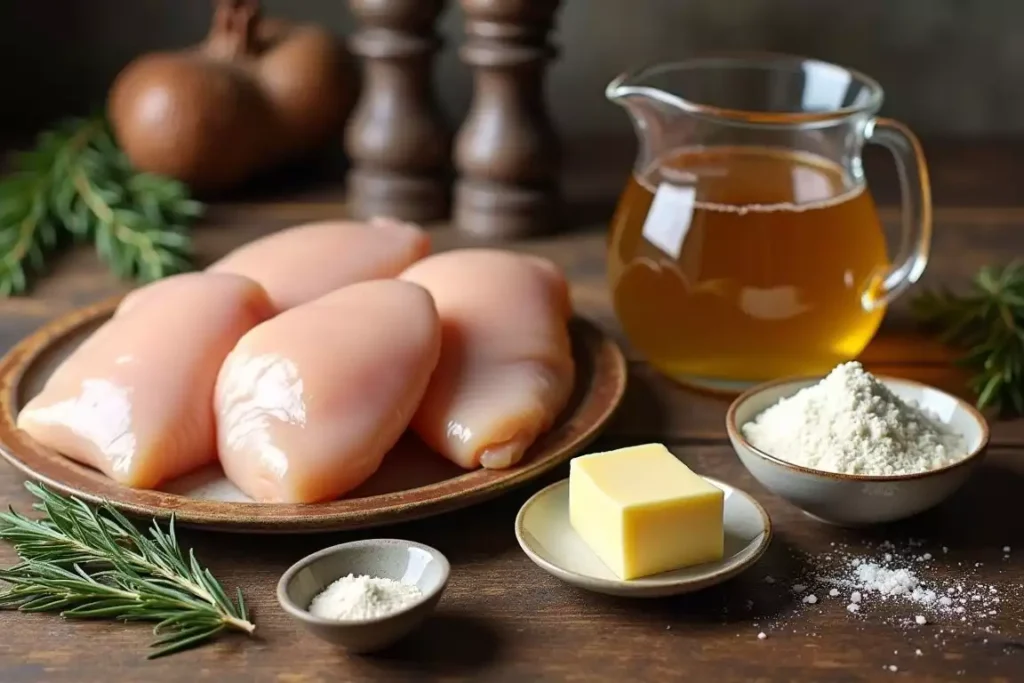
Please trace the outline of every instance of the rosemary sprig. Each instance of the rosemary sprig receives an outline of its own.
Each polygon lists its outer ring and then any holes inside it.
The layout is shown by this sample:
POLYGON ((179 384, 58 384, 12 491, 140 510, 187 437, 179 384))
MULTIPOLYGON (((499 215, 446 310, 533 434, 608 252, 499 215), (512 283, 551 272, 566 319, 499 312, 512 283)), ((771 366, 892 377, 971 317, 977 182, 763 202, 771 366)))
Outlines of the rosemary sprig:
POLYGON ((34 483, 25 485, 38 501, 33 507, 44 515, 39 519, 30 519, 12 510, 0 514, 0 539, 12 544, 22 561, 10 569, 0 571, 0 580, 10 587, 0 594, 0 607, 37 612, 58 612, 65 618, 97 618, 156 622, 151 659, 194 647, 229 629, 252 634, 254 628, 240 590, 233 601, 208 569, 199 564, 191 550, 185 556, 176 538, 173 517, 166 532, 154 521, 146 535, 108 503, 95 508, 76 498, 62 496, 34 483))
POLYGON ((202 214, 203 206, 190 198, 186 187, 174 179, 136 171, 118 146, 104 117, 68 120, 39 136, 35 149, 13 158, 14 173, 0 181, 0 298, 23 293, 28 289, 30 275, 43 272, 47 257, 65 242, 89 240, 94 241, 99 256, 118 277, 150 281, 190 269, 191 249, 188 227, 202 214))
POLYGON ((1002 414, 1024 414, 1024 262, 1016 261, 1004 267, 984 267, 975 275, 969 293, 959 295, 943 290, 925 292, 913 300, 912 307, 919 319, 939 330, 943 342, 964 348, 966 353, 958 362, 974 372, 969 386, 976 393, 978 408, 990 407, 1002 414))

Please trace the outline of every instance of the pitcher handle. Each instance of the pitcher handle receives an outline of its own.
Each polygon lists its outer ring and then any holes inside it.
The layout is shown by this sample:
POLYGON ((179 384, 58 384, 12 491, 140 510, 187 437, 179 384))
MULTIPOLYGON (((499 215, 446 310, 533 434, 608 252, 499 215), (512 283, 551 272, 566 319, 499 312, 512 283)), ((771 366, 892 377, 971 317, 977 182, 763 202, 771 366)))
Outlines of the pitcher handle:
POLYGON ((888 148, 895 160, 901 189, 901 239, 899 251, 890 268, 872 283, 862 297, 862 304, 867 311, 881 304, 888 304, 919 279, 928 262, 932 230, 932 211, 930 183, 923 150, 916 136, 903 123, 887 118, 877 117, 868 122, 865 131, 865 140, 888 148))

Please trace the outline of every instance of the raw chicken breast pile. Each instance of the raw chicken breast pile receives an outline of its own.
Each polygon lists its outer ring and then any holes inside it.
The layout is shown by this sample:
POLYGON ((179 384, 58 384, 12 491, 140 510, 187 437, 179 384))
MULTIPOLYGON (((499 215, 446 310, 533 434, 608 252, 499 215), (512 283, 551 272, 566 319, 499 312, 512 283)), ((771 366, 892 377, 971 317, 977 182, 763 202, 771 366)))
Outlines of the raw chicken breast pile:
POLYGON ((112 317, 65 359, 18 417, 18 426, 41 444, 133 488, 154 488, 219 460, 228 479, 254 500, 271 503, 316 503, 344 497, 372 476, 407 429, 416 433, 434 452, 466 469, 512 467, 528 456, 529 447, 553 425, 571 396, 576 373, 567 326, 571 311, 567 283, 558 268, 548 260, 495 249, 461 249, 430 256, 430 237, 418 226, 382 218, 364 222, 319 222, 294 227, 244 245, 202 272, 174 276, 127 294, 112 317))

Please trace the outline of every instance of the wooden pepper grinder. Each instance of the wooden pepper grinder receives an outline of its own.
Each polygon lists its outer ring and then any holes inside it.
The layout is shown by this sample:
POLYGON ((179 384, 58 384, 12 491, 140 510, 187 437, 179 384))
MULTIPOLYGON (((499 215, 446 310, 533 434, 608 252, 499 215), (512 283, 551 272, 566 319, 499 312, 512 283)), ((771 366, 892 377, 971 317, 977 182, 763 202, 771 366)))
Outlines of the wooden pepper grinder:
POLYGON ((474 94, 471 109, 457 135, 454 160, 459 176, 455 186, 453 220, 458 229, 486 239, 510 239, 552 231, 558 222, 558 176, 560 156, 557 137, 546 112, 543 87, 545 70, 557 52, 547 39, 560 0, 459 0, 465 15, 466 40, 459 53, 463 61, 474 69, 474 94))
POLYGON ((360 98, 345 130, 345 147, 353 166, 347 179, 350 210, 354 217, 364 219, 377 215, 385 215, 408 221, 423 222, 445 218, 448 214, 450 137, 434 100, 432 71, 435 55, 441 43, 434 30, 434 26, 445 0, 349 0, 350 9, 363 25, 350 41, 351 51, 363 59, 364 81, 360 98))

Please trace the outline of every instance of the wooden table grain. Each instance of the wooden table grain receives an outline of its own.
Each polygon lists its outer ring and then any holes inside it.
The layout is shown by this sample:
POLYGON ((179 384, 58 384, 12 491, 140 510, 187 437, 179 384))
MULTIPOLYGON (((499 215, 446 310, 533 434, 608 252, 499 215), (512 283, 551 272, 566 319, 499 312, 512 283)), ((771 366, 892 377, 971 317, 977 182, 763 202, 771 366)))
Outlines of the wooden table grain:
MULTIPOLYGON (((229 637, 207 647, 153 662, 143 660, 150 634, 145 626, 102 623, 68 623, 52 616, 0 612, 0 679, 3 683, 108 681, 312 683, 318 681, 683 681, 718 683, 738 681, 1024 680, 1024 517, 1016 503, 1024 491, 1024 419, 994 422, 991 456, 967 486, 946 504, 915 519, 872 531, 843 530, 813 522, 751 480, 726 442, 723 420, 727 401, 686 391, 656 374, 626 345, 630 360, 630 385, 624 404, 597 447, 612 447, 651 440, 663 441, 693 468, 745 489, 762 501, 775 523, 776 539, 758 567, 726 584, 694 595, 657 601, 630 601, 583 593, 554 579, 532 564, 516 545, 512 523, 519 506, 532 492, 566 474, 565 469, 493 502, 444 516, 371 532, 263 538, 185 531, 181 535, 227 584, 242 586, 259 626, 255 638, 229 637), (388 652, 364 657, 346 656, 304 633, 276 606, 275 583, 287 566, 311 550, 372 534, 414 539, 440 548, 453 562, 451 584, 430 624, 388 652), (933 560, 933 571, 950 580, 969 567, 974 579, 996 586, 1006 598, 991 620, 906 627, 885 618, 908 612, 893 605, 876 605, 856 618, 839 598, 804 606, 788 589, 806 567, 805 558, 833 551, 835 542, 857 552, 883 540, 904 544, 913 538, 950 551, 933 560)), ((928 147, 937 206, 933 256, 922 285, 962 286, 980 265, 1004 261, 1024 249, 1024 202, 1012 186, 1024 169, 1019 147, 952 144, 928 147)), ((603 226, 628 159, 580 185, 573 226, 560 236, 518 243, 510 247, 551 257, 567 269, 577 310, 619 336, 604 283, 603 226)), ((344 216, 341 186, 327 183, 276 196, 216 203, 196 236, 202 260, 210 260, 248 239, 301 221, 344 216)), ((5 349, 49 318, 124 288, 96 266, 91 253, 81 252, 62 258, 29 298, 0 301, 0 349, 5 349)), ((928 382, 964 394, 964 375, 951 367, 951 352, 915 331, 900 300, 863 358, 872 369, 928 382)), ((14 469, 0 464, 0 500, 23 508, 30 502, 14 469)), ((430 226, 438 249, 465 243, 450 227, 430 226)), ((886 203, 896 195, 883 179, 876 194, 886 203)), ((881 211, 890 226, 899 214, 888 204, 881 211)), ((0 563, 14 562, 12 550, 0 546, 0 563)))

